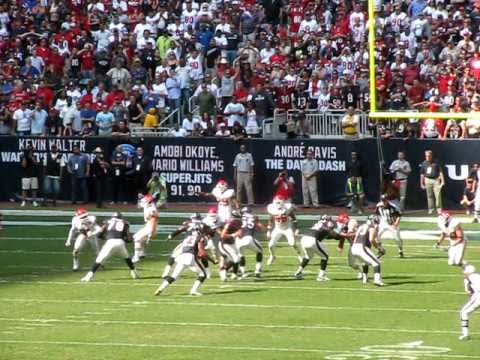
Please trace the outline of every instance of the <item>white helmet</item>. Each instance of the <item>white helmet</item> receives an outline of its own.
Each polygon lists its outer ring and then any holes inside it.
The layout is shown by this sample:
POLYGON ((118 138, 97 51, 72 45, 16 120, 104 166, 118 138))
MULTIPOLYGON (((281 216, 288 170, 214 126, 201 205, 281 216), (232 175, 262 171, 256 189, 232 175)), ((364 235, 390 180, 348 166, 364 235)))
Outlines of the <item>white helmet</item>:
POLYGON ((221 179, 217 182, 216 187, 218 188, 223 192, 227 190, 228 186, 227 182, 223 179, 221 179))
POLYGON ((275 196, 273 200, 273 204, 279 207, 280 207, 284 205, 284 201, 285 199, 281 196, 277 196, 279 195, 275 196))
POLYGON ((147 194, 140 199, 139 204, 140 207, 143 208, 147 207, 150 204, 154 202, 154 199, 152 195, 148 194, 147 194))
POLYGON ((469 275, 475 273, 476 270, 474 266, 472 265, 466 265, 463 272, 465 275, 469 275))

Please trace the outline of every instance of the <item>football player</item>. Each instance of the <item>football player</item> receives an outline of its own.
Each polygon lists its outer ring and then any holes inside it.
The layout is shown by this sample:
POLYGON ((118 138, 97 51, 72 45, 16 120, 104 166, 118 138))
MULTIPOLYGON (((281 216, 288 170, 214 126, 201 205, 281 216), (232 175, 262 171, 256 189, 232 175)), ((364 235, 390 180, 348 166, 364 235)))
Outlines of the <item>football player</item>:
POLYGON ((460 312, 461 325, 461 329, 462 335, 458 338, 461 340, 465 340, 469 338, 469 315, 479 307, 480 307, 480 274, 476 272, 474 265, 467 265, 464 269, 464 279, 465 291, 470 295, 470 299, 462 308, 460 312))
POLYGON ((355 235, 351 248, 352 254, 359 262, 363 264, 362 271, 363 269, 362 281, 365 285, 368 280, 368 265, 372 265, 374 272, 374 284, 377 286, 384 286, 381 275, 380 260, 375 256, 371 250, 372 246, 378 248, 377 237, 379 218, 375 215, 370 215, 367 220, 367 222, 359 227, 355 235))
POLYGON ((208 259, 208 255, 205 249, 205 239, 198 231, 194 231, 182 241, 180 254, 174 258, 175 265, 172 274, 165 277, 162 283, 155 292, 154 295, 159 295, 168 287, 177 280, 185 268, 189 267, 197 274, 197 278, 194 282, 190 291, 190 295, 197 296, 203 295, 198 290, 207 277, 205 269, 200 259, 208 259))
POLYGON ((393 203, 389 201, 386 195, 382 195, 381 200, 376 206, 376 214, 380 217, 380 221, 378 233, 379 249, 379 258, 385 254, 385 250, 383 248, 380 244, 381 237, 384 233, 389 232, 394 236, 397 243, 399 257, 402 258, 404 257, 403 248, 403 242, 401 238, 400 233, 399 225, 401 218, 401 212, 399 208, 393 203))
POLYGON ((464 254, 466 246, 466 240, 467 240, 459 220, 452 217, 450 213, 446 211, 442 211, 438 218, 438 226, 441 232, 439 240, 436 243, 434 247, 439 248, 445 238, 449 237, 450 244, 448 248, 448 265, 463 266, 467 265, 465 260, 464 262, 464 254))
POLYGON ((134 263, 138 262, 145 257, 145 252, 144 250, 146 242, 148 244, 155 235, 157 230, 158 220, 158 212, 156 207, 155 200, 151 195, 147 194, 139 201, 139 205, 143 210, 145 225, 139 230, 135 233, 133 237, 134 243, 134 255, 132 259, 134 263))
POLYGON ((356 232, 359 226, 357 220, 349 218, 348 214, 344 213, 338 216, 336 220, 337 225, 336 232, 340 237, 337 249, 339 252, 343 251, 345 240, 347 240, 350 245, 348 253, 348 265, 354 270, 358 271, 357 279, 362 279, 363 275, 359 264, 354 256, 352 255, 351 246, 355 237, 356 232))
POLYGON ((314 225, 301 236, 300 241, 301 247, 304 253, 304 256, 300 265, 294 275, 296 279, 303 279, 303 271, 315 254, 317 254, 321 257, 320 264, 320 270, 316 281, 327 281, 331 280, 327 276, 326 271, 329 256, 326 247, 322 242, 325 239, 329 237, 338 238, 339 236, 334 233, 335 224, 330 216, 324 215, 314 225))
POLYGON ((211 193, 200 193, 200 195, 207 196, 213 196, 218 203, 217 212, 218 218, 220 223, 224 224, 230 219, 233 208, 239 208, 235 198, 235 192, 233 189, 229 189, 226 181, 221 178, 213 189, 211 193))
POLYGON ((214 260, 218 259, 219 252, 218 248, 219 236, 219 229, 221 229, 221 225, 218 218, 217 209, 213 207, 210 207, 207 214, 203 219, 202 222, 212 230, 211 235, 212 236, 208 236, 207 241, 206 249, 211 255, 214 260))
POLYGON ((222 256, 220 264, 220 271, 219 273, 221 281, 227 281, 227 271, 232 269, 231 280, 237 279, 241 254, 235 244, 236 238, 240 236, 242 224, 241 219, 241 215, 238 211, 234 210, 231 215, 232 215, 231 219, 225 224, 221 232, 219 246, 220 253, 222 256))
POLYGON ((267 228, 267 237, 269 240, 268 246, 270 254, 267 265, 272 265, 276 257, 275 254, 274 249, 280 239, 283 237, 287 238, 288 245, 294 248, 298 257, 300 263, 303 258, 296 242, 295 235, 298 235, 297 222, 294 211, 294 206, 290 203, 285 203, 283 197, 277 196, 273 200, 273 202, 267 206, 267 212, 269 213, 270 217, 267 228))
MULTIPOLYGON (((202 235, 202 230, 203 226, 202 219, 201 215, 197 213, 191 215, 190 219, 184 221, 180 227, 169 235, 168 234, 167 241, 171 241, 179 235, 184 233, 186 234, 185 239, 190 236, 195 236, 202 235)), ((181 254, 183 250, 183 240, 175 248, 172 252, 167 261, 167 264, 164 269, 162 276, 165 279, 169 275, 172 268, 175 262, 175 258, 181 254)), ((208 272, 206 268, 207 276, 208 272)), ((208 260, 207 265, 208 267, 208 260)), ((204 262, 201 263, 204 264, 204 262)))
POLYGON ((106 241, 99 253, 91 269, 81 280, 83 282, 90 282, 93 278, 95 273, 102 264, 110 257, 115 254, 119 254, 123 258, 124 258, 130 270, 130 274, 133 279, 137 279, 139 276, 126 247, 126 243, 132 242, 132 236, 129 230, 129 223, 125 220, 120 212, 116 212, 104 225, 102 229, 106 236, 106 241))
POLYGON ((239 267, 242 277, 248 276, 245 270, 246 262, 244 252, 247 248, 256 253, 255 277, 259 278, 261 276, 263 255, 263 250, 262 246, 256 238, 255 235, 256 230, 265 230, 264 225, 259 221, 258 217, 254 215, 249 207, 245 207, 241 209, 241 224, 240 235, 236 238, 235 243, 240 255, 239 267))
POLYGON ((65 246, 69 247, 73 244, 73 271, 77 271, 80 267, 79 256, 80 252, 86 244, 88 242, 94 251, 98 256, 99 248, 97 235, 102 231, 102 227, 98 224, 95 216, 88 214, 87 210, 83 208, 80 208, 75 211, 75 215, 72 219, 72 223, 65 246))

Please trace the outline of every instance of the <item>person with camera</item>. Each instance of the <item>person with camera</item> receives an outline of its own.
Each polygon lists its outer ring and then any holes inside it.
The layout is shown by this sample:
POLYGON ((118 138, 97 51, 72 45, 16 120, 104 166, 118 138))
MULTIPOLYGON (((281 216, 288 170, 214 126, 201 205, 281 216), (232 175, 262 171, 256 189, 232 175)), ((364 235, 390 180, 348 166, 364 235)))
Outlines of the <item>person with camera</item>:
POLYGON ((279 173, 273 184, 275 189, 274 198, 279 197, 283 199, 287 203, 291 203, 295 192, 295 182, 293 178, 288 176, 287 170, 284 170, 279 173))
POLYGON ((167 200, 167 185, 165 177, 157 172, 153 172, 151 177, 147 184, 148 195, 149 193, 156 200, 156 204, 157 208, 161 208, 165 207, 167 200))
POLYGON ((44 176, 43 180, 44 202, 44 206, 50 196, 53 205, 55 206, 58 196, 60 192, 60 184, 64 169, 65 165, 65 162, 61 154, 58 150, 56 144, 52 145, 49 153, 47 153, 43 163, 43 172, 44 176))
POLYGON ((88 191, 87 180, 90 174, 90 161, 89 156, 85 154, 80 152, 80 147, 76 144, 73 148, 73 154, 69 159, 67 163, 67 170, 71 176, 71 196, 72 204, 76 204, 77 198, 77 193, 79 189, 84 204, 88 203, 88 191))
POLYGON ((110 166, 110 164, 105 160, 103 151, 100 147, 96 147, 94 151, 95 158, 92 164, 92 175, 94 179, 95 183, 96 195, 96 208, 103 208, 103 202, 104 196, 106 189, 106 184, 108 177, 110 166))
POLYGON ((121 201, 126 205, 126 199, 125 195, 126 187, 126 180, 125 175, 127 159, 127 155, 123 151, 122 145, 118 145, 115 149, 111 158, 111 165, 112 187, 112 200, 110 204, 112 205, 121 201))
POLYGON ((360 177, 352 176, 347 180, 346 187, 346 195, 349 201, 348 207, 350 207, 352 213, 356 211, 359 214, 363 214, 363 202, 365 197, 362 180, 360 177))
POLYGON ((26 206, 27 193, 31 190, 32 200, 32 205, 37 208, 38 204, 36 198, 37 200, 38 180, 37 174, 38 166, 38 162, 34 156, 33 147, 28 145, 21 156, 20 160, 21 168, 21 180, 22 192, 21 197, 22 201, 20 206, 22 207, 26 206))

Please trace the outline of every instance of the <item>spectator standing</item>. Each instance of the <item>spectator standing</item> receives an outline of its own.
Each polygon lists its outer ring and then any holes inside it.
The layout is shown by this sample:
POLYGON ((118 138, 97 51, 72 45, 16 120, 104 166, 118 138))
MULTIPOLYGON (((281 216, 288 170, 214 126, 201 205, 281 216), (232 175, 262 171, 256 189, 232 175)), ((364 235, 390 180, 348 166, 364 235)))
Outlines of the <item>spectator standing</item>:
POLYGON ((201 88, 200 91, 197 96, 197 102, 199 106, 199 113, 202 114, 207 114, 210 116, 215 116, 216 114, 216 97, 208 90, 207 85, 205 82, 201 84, 201 88))
POLYGON ((165 84, 167 89, 168 95, 168 106, 170 107, 170 111, 176 110, 180 107, 181 97, 181 84, 179 79, 175 71, 176 70, 170 70, 170 75, 166 80, 165 84))
POLYGON ((135 201, 146 193, 146 185, 149 179, 152 170, 152 166, 150 158, 145 155, 143 147, 138 147, 136 151, 136 155, 132 158, 132 168, 127 171, 127 175, 132 177, 134 186, 133 188, 136 193, 137 199, 136 197, 135 201))
POLYGON ((358 214, 363 214, 363 204, 365 196, 363 187, 363 183, 361 178, 354 176, 352 176, 347 179, 346 188, 345 192, 347 197, 349 201, 347 207, 350 207, 351 211, 353 212, 357 211, 358 214))
POLYGON ((24 102, 22 102, 19 108, 14 111, 12 116, 14 121, 17 136, 27 136, 31 134, 32 111, 27 108, 27 104, 24 102))
POLYGON ((228 123, 228 127, 231 129, 235 123, 235 122, 239 122, 243 127, 244 125, 244 121, 245 109, 243 105, 239 102, 238 101, 234 95, 231 102, 225 107, 224 113, 227 117, 228 123))
POLYGON ((60 192, 60 186, 63 173, 65 166, 66 165, 61 153, 58 150, 56 144, 52 145, 49 153, 47 153, 43 163, 44 169, 43 173, 44 177, 43 182, 44 200, 44 204, 46 204, 49 197, 51 200, 54 207, 60 192))
POLYGON ((126 181, 125 176, 127 157, 123 152, 122 146, 118 145, 113 153, 111 160, 112 184, 112 201, 110 204, 115 204, 122 201, 126 204, 125 200, 126 181))
POLYGON ((114 122, 114 115, 108 110, 108 106, 104 103, 102 106, 102 111, 97 114, 95 119, 98 130, 98 135, 101 136, 110 136, 112 133, 112 129, 114 122))
POLYGON ((302 183, 303 203, 305 208, 309 208, 312 203, 314 208, 319 208, 317 182, 317 177, 319 173, 318 161, 314 158, 314 154, 312 150, 307 150, 307 156, 301 163, 302 183))
POLYGON ((80 191, 80 196, 82 199, 84 204, 88 203, 88 191, 87 180, 90 174, 90 161, 89 156, 85 154, 80 152, 80 148, 77 144, 73 148, 73 152, 72 156, 68 159, 67 166, 67 170, 71 176, 71 196, 72 204, 77 204, 77 199, 78 191, 80 191))
POLYGON ((465 210, 466 214, 469 215, 471 214, 471 211, 474 205, 475 195, 474 182, 473 178, 469 177, 466 181, 466 184, 460 204, 465 210))
POLYGON ((21 195, 22 201, 20 206, 23 207, 26 205, 27 192, 31 190, 32 200, 32 205, 35 207, 39 206, 36 200, 37 198, 38 183, 37 170, 38 163, 34 156, 33 147, 27 146, 25 150, 20 159, 21 169, 21 177, 22 193, 21 195))
POLYGON ((42 107, 41 103, 37 102, 34 109, 32 117, 31 130, 31 135, 34 136, 45 136, 46 134, 46 125, 48 117, 48 113, 42 107))
POLYGON ((110 165, 105 159, 103 150, 98 146, 94 151, 95 158, 92 164, 92 175, 95 183, 96 195, 96 208, 103 208, 103 203, 104 195, 106 191, 106 185, 109 173, 110 165))
POLYGON ((240 205, 242 202, 242 193, 244 189, 246 193, 247 201, 248 205, 253 205, 254 203, 253 187, 252 185, 254 174, 254 162, 253 157, 251 153, 247 152, 246 145, 242 144, 240 147, 240 152, 236 156, 233 163, 234 171, 234 180, 236 183, 236 191, 237 201, 240 205))
POLYGON ((358 114, 355 114, 355 110, 352 106, 348 107, 346 115, 342 118, 341 122, 341 126, 344 134, 346 138, 348 138, 353 139, 358 138, 359 128, 358 130, 359 122, 359 118, 358 114))
POLYGON ((420 188, 426 191, 428 206, 428 213, 432 214, 436 208, 438 214, 440 214, 442 207, 442 196, 441 192, 445 182, 443 173, 439 164, 433 160, 433 153, 431 150, 425 151, 425 161, 422 162, 420 172, 420 188))
POLYGON ((411 172, 411 168, 410 164, 406 159, 404 151, 398 151, 398 159, 392 162, 389 169, 394 175, 395 180, 398 181, 399 185, 400 204, 400 208, 402 212, 405 210, 405 203, 408 181, 408 177, 411 172))

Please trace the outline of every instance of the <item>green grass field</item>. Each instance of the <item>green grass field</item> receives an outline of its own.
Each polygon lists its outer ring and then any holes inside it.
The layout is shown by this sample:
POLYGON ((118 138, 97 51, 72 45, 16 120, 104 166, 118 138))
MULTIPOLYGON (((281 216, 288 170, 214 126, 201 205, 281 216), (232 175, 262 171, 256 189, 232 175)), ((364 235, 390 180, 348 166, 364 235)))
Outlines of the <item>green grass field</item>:
MULTIPOLYGON (((291 276, 298 265, 293 250, 284 246, 279 250, 280 256, 272 267, 265 267, 264 277, 259 281, 249 278, 239 281, 220 283, 217 272, 202 287, 203 297, 192 297, 187 295, 195 275, 187 270, 180 280, 159 297, 153 297, 168 253, 177 244, 165 242, 165 230, 148 246, 149 257, 138 266, 142 279, 131 280, 124 262, 113 258, 96 276, 93 282, 85 284, 79 281, 89 268, 94 258, 89 248, 81 256, 82 272, 71 272, 71 250, 64 247, 68 226, 55 226, 6 226, 0 234, 0 360, 34 359, 38 360, 125 359, 354 359, 480 359, 480 310, 471 320, 472 340, 459 342, 459 310, 468 299, 463 290, 463 278, 460 269, 447 266, 446 253, 432 248, 433 241, 413 239, 405 240, 406 259, 397 259, 393 240, 386 240, 387 254, 383 260, 384 288, 361 284, 346 263, 346 253, 337 253, 335 241, 327 241, 331 258, 328 271, 331 282, 320 283, 315 281, 320 259, 314 259, 307 269, 304 280, 293 280, 291 276)), ((480 232, 471 234, 466 257, 471 263, 480 266, 480 232)), ((4 220, 69 221, 67 217, 9 217, 4 220)), ((434 224, 404 222, 403 228, 413 230, 433 230, 434 224)), ((160 219, 166 230, 181 222, 181 218, 160 219)), ((247 267, 253 271, 253 254, 247 258, 247 267)), ((467 230, 479 230, 478 225, 466 225, 467 230)), ((302 221, 300 226, 307 227, 312 222, 302 221)), ((135 218, 132 223, 140 223, 141 219, 135 218)))

